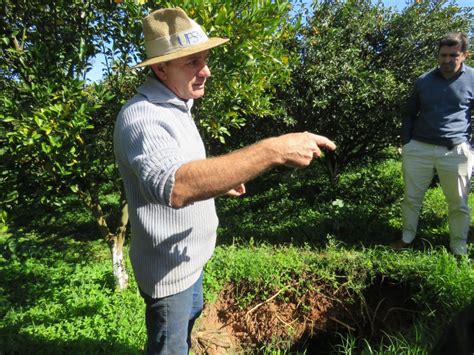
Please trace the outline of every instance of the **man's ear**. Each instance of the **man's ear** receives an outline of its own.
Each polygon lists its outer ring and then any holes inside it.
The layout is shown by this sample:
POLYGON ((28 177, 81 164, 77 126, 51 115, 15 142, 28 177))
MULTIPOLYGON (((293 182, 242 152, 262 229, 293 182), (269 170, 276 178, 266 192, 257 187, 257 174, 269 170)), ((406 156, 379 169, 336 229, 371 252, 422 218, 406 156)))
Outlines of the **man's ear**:
POLYGON ((162 63, 157 63, 159 64, 154 64, 150 66, 151 69, 155 74, 161 81, 165 81, 167 77, 166 72, 164 69, 164 64, 162 63))

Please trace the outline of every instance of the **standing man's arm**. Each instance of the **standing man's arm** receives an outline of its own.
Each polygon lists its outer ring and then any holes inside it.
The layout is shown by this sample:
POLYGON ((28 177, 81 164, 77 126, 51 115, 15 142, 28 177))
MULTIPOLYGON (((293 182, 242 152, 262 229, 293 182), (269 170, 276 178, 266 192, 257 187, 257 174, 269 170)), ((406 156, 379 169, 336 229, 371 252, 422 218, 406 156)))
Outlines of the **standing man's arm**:
POLYGON ((413 88, 407 101, 403 114, 401 134, 401 140, 402 146, 406 144, 411 140, 414 122, 416 118, 418 111, 419 107, 418 103, 417 86, 416 82, 413 88))
POLYGON ((321 155, 320 147, 332 150, 336 148, 335 144, 325 137, 306 132, 302 133, 292 133, 276 137, 269 138, 222 156, 203 160, 192 161, 184 164, 177 170, 171 196, 171 205, 175 208, 180 208, 194 202, 219 196, 227 193, 242 192, 242 184, 254 178, 263 172, 275 166, 282 165, 293 167, 304 167, 309 165, 313 158, 321 155))

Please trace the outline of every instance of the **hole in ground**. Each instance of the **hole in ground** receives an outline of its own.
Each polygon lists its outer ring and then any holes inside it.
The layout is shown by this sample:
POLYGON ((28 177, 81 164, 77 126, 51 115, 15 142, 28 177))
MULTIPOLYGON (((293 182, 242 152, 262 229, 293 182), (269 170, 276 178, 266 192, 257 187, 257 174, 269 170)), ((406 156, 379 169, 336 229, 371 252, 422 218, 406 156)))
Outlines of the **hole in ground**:
POLYGON ((419 290, 415 283, 411 284, 402 283, 379 274, 363 292, 362 296, 354 304, 346 306, 344 310, 339 310, 335 316, 340 318, 328 317, 333 320, 330 326, 319 332, 307 333, 292 346, 292 351, 305 350, 309 353, 328 354, 334 351, 334 347, 340 343, 342 338, 351 335, 357 339, 364 339, 371 344, 379 344, 387 334, 393 335, 410 328, 421 315, 425 307, 415 302, 413 297, 419 290))
MULTIPOLYGON (((293 292, 294 288, 283 290, 275 290, 268 299, 258 300, 244 310, 238 306, 235 287, 229 285, 221 293, 216 303, 206 307, 203 316, 194 333, 193 350, 195 354, 222 354, 239 352, 243 350, 255 353, 270 349, 281 349, 291 353, 300 351, 308 353, 327 354, 333 352, 341 340, 341 336, 350 334, 358 339, 364 339, 373 344, 379 344, 385 334, 395 334, 401 330, 409 328, 421 314, 425 307, 413 301, 413 295, 419 292, 416 283, 404 284, 378 274, 363 292, 361 296, 357 296, 350 290, 340 287, 335 290, 324 284, 312 284, 312 290, 293 292)), ((242 290, 246 288, 251 289, 251 285, 239 285, 238 295, 242 295, 242 290)))

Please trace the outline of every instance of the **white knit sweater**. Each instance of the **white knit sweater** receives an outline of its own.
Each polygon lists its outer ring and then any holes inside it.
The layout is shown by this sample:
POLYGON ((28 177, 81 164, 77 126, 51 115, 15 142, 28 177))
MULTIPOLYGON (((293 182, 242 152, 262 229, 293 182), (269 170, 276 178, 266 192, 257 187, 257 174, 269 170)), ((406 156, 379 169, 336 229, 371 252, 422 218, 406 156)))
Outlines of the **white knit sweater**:
POLYGON ((114 130, 114 151, 125 188, 131 225, 131 236, 130 256, 137 283, 144 292, 152 297, 157 298, 175 294, 188 288, 198 279, 204 266, 214 251, 218 221, 213 199, 197 202, 181 209, 170 208, 170 198, 176 171, 183 164, 192 160, 205 159, 206 155, 203 143, 190 112, 194 100, 183 101, 156 79, 150 77, 138 90, 139 94, 127 102, 119 113, 114 130))

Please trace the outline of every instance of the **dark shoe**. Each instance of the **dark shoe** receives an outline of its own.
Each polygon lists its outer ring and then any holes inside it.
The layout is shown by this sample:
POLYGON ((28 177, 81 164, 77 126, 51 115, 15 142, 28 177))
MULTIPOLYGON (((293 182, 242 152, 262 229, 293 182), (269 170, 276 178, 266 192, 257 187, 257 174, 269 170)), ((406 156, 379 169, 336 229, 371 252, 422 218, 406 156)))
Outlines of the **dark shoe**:
POLYGON ((402 239, 395 241, 389 244, 390 247, 395 250, 400 250, 408 248, 410 245, 410 243, 405 243, 402 239))

